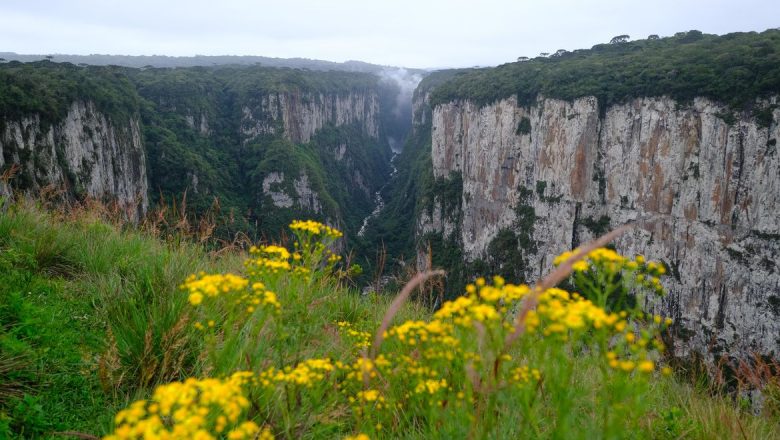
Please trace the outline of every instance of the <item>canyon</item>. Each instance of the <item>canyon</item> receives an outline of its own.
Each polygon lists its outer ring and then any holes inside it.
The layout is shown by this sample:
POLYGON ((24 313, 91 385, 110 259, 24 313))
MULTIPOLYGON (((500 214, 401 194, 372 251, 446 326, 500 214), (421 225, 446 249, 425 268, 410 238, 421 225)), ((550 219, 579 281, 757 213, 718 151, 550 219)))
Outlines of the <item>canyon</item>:
MULTIPOLYGON (((92 198, 116 202, 137 222, 153 207, 185 195, 194 215, 219 212, 218 234, 225 239, 244 232, 253 240, 272 239, 292 218, 317 218, 346 231, 345 249, 356 249, 357 261, 372 271, 377 247, 386 250, 389 271, 403 271, 411 258, 418 270, 443 266, 449 272, 446 296, 459 295, 466 280, 494 272, 518 282, 532 282, 548 273, 555 256, 626 223, 634 227, 613 243, 617 251, 663 262, 669 275, 663 280, 667 295, 642 297, 645 310, 674 318, 670 346, 678 357, 702 354, 709 360, 754 356, 777 357, 780 350, 780 163, 776 142, 780 134, 780 90, 769 80, 758 79, 749 87, 735 88, 728 78, 711 90, 701 84, 684 89, 677 66, 654 77, 645 65, 640 75, 620 75, 600 61, 583 65, 592 58, 610 61, 645 51, 684 51, 710 37, 686 32, 669 39, 641 41, 634 45, 599 45, 588 51, 482 69, 430 72, 411 95, 423 73, 364 66, 365 71, 314 71, 256 66, 161 68, 79 67, 48 62, 0 64, 0 73, 15 87, 0 114, 0 171, 14 168, 16 176, 0 183, 0 191, 33 194, 57 187, 70 199, 92 198), (41 73, 50 84, 37 92, 24 83, 24 74, 41 73), (72 92, 73 84, 98 78, 103 86, 72 92), (592 78, 572 79, 565 69, 581 69, 592 68, 592 78), (49 89, 69 91, 43 99, 49 89)), ((715 56, 709 68, 734 69, 715 56)), ((719 45, 734 44, 735 38, 712 37, 719 45)), ((776 30, 761 37, 778 41, 776 30)))

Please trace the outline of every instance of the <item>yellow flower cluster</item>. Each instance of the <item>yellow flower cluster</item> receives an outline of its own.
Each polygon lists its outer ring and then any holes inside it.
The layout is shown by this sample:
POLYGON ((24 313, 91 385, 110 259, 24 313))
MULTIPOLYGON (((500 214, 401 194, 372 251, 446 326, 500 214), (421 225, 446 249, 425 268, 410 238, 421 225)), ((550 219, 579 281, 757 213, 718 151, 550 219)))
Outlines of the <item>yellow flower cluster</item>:
POLYGON ((625 324, 617 313, 609 313, 578 295, 556 288, 545 290, 539 297, 537 309, 529 312, 526 319, 527 330, 532 333, 538 329, 541 324, 544 328, 540 330, 546 336, 553 334, 565 334, 571 330, 581 330, 587 328, 600 329, 606 327, 624 328, 625 324))
POLYGON ((249 283, 248 279, 232 274, 223 274, 208 275, 202 272, 197 276, 192 274, 181 287, 184 290, 188 291, 189 295, 188 299, 191 304, 195 306, 200 305, 206 296, 213 298, 222 295, 246 289, 249 283))
POLYGON ((267 246, 254 247, 250 248, 250 253, 256 257, 243 262, 250 277, 263 278, 264 276, 282 273, 290 273, 294 275, 306 275, 311 271, 307 268, 303 267, 298 264, 303 259, 299 252, 292 253, 284 247, 273 245, 265 245, 267 246))
MULTIPOLYGON (((366 353, 373 335, 346 321, 336 322, 340 332, 364 353, 347 360, 308 359, 286 367, 269 367, 265 359, 260 374, 237 373, 226 379, 187 380, 158 387, 151 399, 136 402, 116 416, 116 431, 107 439, 174 438, 215 439, 273 438, 271 431, 258 425, 261 416, 253 413, 258 423, 245 419, 251 405, 246 396, 249 383, 260 408, 282 398, 304 401, 307 395, 322 396, 336 389, 340 405, 347 407, 359 420, 368 421, 379 430, 399 412, 466 404, 475 394, 476 384, 487 383, 516 392, 535 392, 540 381, 554 380, 556 373, 543 363, 547 354, 534 358, 536 350, 560 349, 567 353, 573 345, 566 341, 589 344, 587 350, 603 362, 603 370, 611 374, 650 374, 658 369, 656 352, 664 350, 657 332, 672 321, 659 315, 645 316, 636 309, 615 312, 596 305, 608 303, 556 288, 536 292, 525 285, 508 284, 502 277, 494 277, 491 283, 480 277, 466 287, 465 295, 444 303, 429 321, 409 320, 386 329, 381 353, 373 359, 366 353), (522 322, 525 340, 511 356, 505 344, 514 335, 516 313, 524 300, 534 299, 522 322)), ((258 307, 281 308, 275 293, 265 288, 280 280, 267 275, 279 272, 294 273, 308 263, 313 275, 339 259, 326 253, 325 241, 310 239, 340 236, 340 232, 319 223, 295 221, 290 227, 309 238, 293 252, 276 245, 252 247, 253 258, 246 263, 250 280, 234 275, 192 275, 182 286, 189 294, 189 303, 198 306, 216 297, 251 313, 258 307)), ((647 262, 640 255, 631 261, 608 249, 596 249, 575 265, 576 276, 590 276, 597 272, 621 288, 625 273, 634 281, 654 286, 665 270, 662 264, 647 262)), ((571 258, 572 252, 556 257, 556 265, 571 258)), ((212 315, 206 325, 214 328, 217 315, 212 315)), ((352 438, 368 438, 363 433, 352 438)))
POLYGON ((260 257, 258 258, 248 260, 244 263, 250 276, 261 276, 267 273, 271 273, 275 274, 281 272, 287 272, 292 269, 292 265, 286 260, 279 260, 274 258, 260 257))
POLYGON ((364 414, 366 408, 370 408, 380 410, 387 407, 386 399, 382 396, 378 390, 372 389, 360 391, 356 394, 356 397, 349 397, 348 400, 353 406, 353 410, 358 414, 364 414))
POLYGON ((447 388, 447 381, 443 378, 439 380, 429 379, 418 382, 415 388, 415 392, 418 394, 424 394, 426 393, 432 395, 438 392, 439 390, 447 388))
POLYGON ((175 382, 157 387, 151 399, 137 401, 128 408, 118 413, 115 419, 116 428, 113 433, 107 436, 105 440, 133 440, 137 439, 158 440, 191 439, 208 440, 223 437, 234 440, 261 438, 272 440, 273 436, 269 429, 262 430, 256 423, 249 421, 241 421, 241 417, 251 404, 245 395, 245 388, 253 379, 253 374, 249 372, 237 372, 225 380, 213 379, 199 380, 192 378, 182 382, 175 382))
POLYGON ((510 371, 510 377, 512 382, 519 385, 523 385, 528 383, 532 380, 538 382, 541 378, 541 372, 537 369, 526 366, 521 366, 515 368, 510 371))
MULTIPOLYGON (((466 287, 466 295, 444 303, 430 322, 408 321, 386 331, 385 337, 397 340, 406 345, 416 347, 425 359, 447 356, 451 360, 458 356, 478 362, 480 355, 462 350, 460 337, 455 335, 454 328, 459 327, 469 331, 477 323, 509 331, 512 327, 510 310, 531 293, 531 289, 524 285, 505 284, 503 279, 495 277, 493 285, 487 285, 483 278, 466 287)), ((627 312, 609 312, 578 294, 551 287, 538 295, 536 308, 528 311, 523 324, 528 333, 546 337, 553 337, 564 341, 568 340, 573 332, 583 335, 593 331, 604 331, 608 338, 622 335, 627 354, 639 361, 624 360, 622 364, 610 362, 613 367, 626 371, 653 371, 655 365, 647 359, 648 348, 663 350, 663 344, 649 332, 645 331, 638 338, 630 331, 627 312)), ((606 250, 594 253, 594 258, 601 263, 620 261, 620 256, 612 251, 606 250)), ((651 320, 656 324, 668 326, 672 320, 655 315, 651 320)), ((524 372, 533 376, 539 375, 521 367, 512 374, 524 372)), ((651 269, 657 271, 660 266, 656 265, 651 269)))
POLYGON ((307 387, 311 387, 325 378, 327 374, 334 370, 334 366, 328 359, 308 359, 293 367, 288 366, 281 370, 276 369, 272 367, 260 373, 259 380, 262 385, 267 387, 271 387, 281 383, 293 384, 307 387))
MULTIPOLYGON (((392 341, 398 341, 401 345, 418 350, 422 357, 429 360, 440 359, 451 361, 455 359, 461 351, 458 340, 454 333, 453 325, 438 319, 434 319, 428 322, 420 321, 407 321, 391 328, 384 333, 383 337, 392 341)), ((410 372, 414 373, 415 360, 411 359, 403 359, 410 372)))
POLYGON ((359 357, 350 365, 346 365, 340 362, 335 363, 338 369, 347 371, 346 381, 362 384, 365 378, 372 379, 377 377, 377 368, 385 368, 391 365, 390 361, 382 355, 380 355, 374 360, 364 357, 359 357))
MULTIPOLYGON (((264 283, 256 282, 249 286, 249 280, 233 274, 220 275, 208 275, 201 273, 199 278, 192 274, 181 287, 189 292, 188 301, 194 306, 200 306, 205 299, 223 298, 228 300, 231 305, 244 306, 247 313, 253 313, 259 306, 270 306, 277 312, 281 306, 274 292, 266 289, 264 283)), ((203 324, 195 323, 196 328, 203 329, 203 324)), ((208 321, 208 327, 214 327, 213 321, 208 321)))
MULTIPOLYGON (((616 274, 623 271, 639 284, 654 290, 660 294, 664 291, 659 278, 667 272, 664 264, 646 260, 642 255, 638 255, 632 260, 621 255, 613 250, 605 248, 597 248, 590 252, 582 259, 574 263, 572 267, 575 272, 586 272, 591 269, 608 273, 616 274)), ((554 259, 553 264, 557 266, 570 259, 579 249, 575 249, 561 254, 554 259)))
POLYGON ((317 236, 322 235, 334 239, 342 237, 343 235, 340 231, 336 229, 316 221, 310 220, 303 221, 299 220, 295 220, 289 226, 293 231, 306 233, 317 236))
POLYGON ((253 246, 249 249, 251 254, 264 254, 269 256, 274 259, 279 260, 288 260, 291 256, 291 254, 285 247, 273 245, 260 246, 260 247, 253 246))
POLYGON ((499 313, 492 304, 482 303, 479 298, 473 295, 469 295, 460 297, 450 302, 445 302, 439 310, 433 315, 436 320, 452 319, 457 326, 470 327, 474 319, 482 322, 492 320, 498 319, 499 313))
POLYGON ((355 329, 354 325, 346 321, 340 321, 336 323, 340 329, 352 340, 356 348, 365 348, 370 347, 371 333, 355 329))

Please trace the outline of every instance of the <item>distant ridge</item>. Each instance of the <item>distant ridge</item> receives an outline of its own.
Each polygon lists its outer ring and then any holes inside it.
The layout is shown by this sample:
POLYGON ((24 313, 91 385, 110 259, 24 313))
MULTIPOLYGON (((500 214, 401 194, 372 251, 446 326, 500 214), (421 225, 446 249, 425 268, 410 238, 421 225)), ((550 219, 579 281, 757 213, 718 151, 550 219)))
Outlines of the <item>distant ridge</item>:
MULTIPOLYGON (((284 67, 325 71, 332 70, 371 73, 377 73, 388 69, 395 70, 400 66, 386 66, 351 60, 341 63, 330 61, 301 58, 278 58, 259 56, 242 56, 230 55, 208 56, 204 55, 186 56, 144 55, 137 56, 125 55, 106 55, 102 54, 80 55, 56 54, 47 55, 37 54, 20 54, 13 52, 0 52, 0 58, 9 61, 31 62, 49 59, 53 62, 68 62, 74 64, 103 65, 113 65, 137 68, 142 68, 147 66, 168 68, 225 65, 260 65, 270 67, 284 67)), ((405 69, 411 72, 425 72, 421 69, 405 69)))

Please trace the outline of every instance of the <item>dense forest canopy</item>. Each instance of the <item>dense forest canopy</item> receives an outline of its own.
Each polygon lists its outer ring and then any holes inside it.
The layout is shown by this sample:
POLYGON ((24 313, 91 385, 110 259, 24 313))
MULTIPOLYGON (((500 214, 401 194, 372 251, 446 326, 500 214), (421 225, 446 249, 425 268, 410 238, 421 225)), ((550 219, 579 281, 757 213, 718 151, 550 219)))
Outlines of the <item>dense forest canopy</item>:
POLYGON ((780 93, 780 30, 774 29, 758 33, 734 33, 721 36, 704 34, 699 31, 682 32, 666 38, 652 36, 647 39, 634 41, 619 38, 608 44, 599 44, 588 50, 559 51, 554 54, 502 65, 495 68, 474 69, 458 72, 454 78, 436 89, 432 97, 432 106, 459 99, 469 99, 483 105, 516 95, 521 106, 533 102, 539 94, 555 98, 572 99, 584 96, 597 96, 603 107, 638 96, 668 96, 685 102, 696 97, 707 97, 730 105, 735 108, 743 108, 758 98, 780 93))
POLYGON ((378 77, 368 73, 337 71, 311 71, 289 68, 272 68, 257 66, 236 66, 196 67, 184 69, 153 68, 137 69, 114 66, 79 66, 68 63, 55 63, 48 60, 30 63, 10 62, 0 64, 0 116, 7 118, 38 114, 56 121, 64 117, 67 106, 76 100, 93 101, 101 110, 111 114, 115 112, 135 113, 139 110, 138 91, 142 91, 150 97, 175 96, 177 100, 203 101, 206 87, 221 86, 240 96, 295 90, 301 92, 324 91, 331 93, 347 93, 357 90, 365 90, 377 87, 378 77))
POLYGON ((114 67, 77 66, 66 63, 54 63, 46 61, 31 63, 22 63, 18 62, 0 63, 0 119, 14 119, 35 114, 39 115, 44 122, 53 123, 65 117, 68 107, 75 101, 92 101, 103 111, 113 116, 128 116, 139 111, 139 97, 124 68, 114 67))
MULTIPOLYGON (((368 63, 360 61, 348 61, 341 63, 322 60, 303 58, 281 58, 258 56, 221 55, 217 56, 198 55, 192 56, 140 55, 114 55, 102 54, 80 55, 56 54, 47 55, 37 54, 20 54, 12 52, 0 52, 0 58, 10 61, 31 62, 47 60, 54 62, 105 66, 110 65, 139 68, 152 67, 211 67, 223 65, 246 66, 281 67, 316 70, 322 71, 333 70, 356 72, 377 73, 392 67, 368 63)), ((414 72, 423 73, 422 69, 407 69, 414 72)))

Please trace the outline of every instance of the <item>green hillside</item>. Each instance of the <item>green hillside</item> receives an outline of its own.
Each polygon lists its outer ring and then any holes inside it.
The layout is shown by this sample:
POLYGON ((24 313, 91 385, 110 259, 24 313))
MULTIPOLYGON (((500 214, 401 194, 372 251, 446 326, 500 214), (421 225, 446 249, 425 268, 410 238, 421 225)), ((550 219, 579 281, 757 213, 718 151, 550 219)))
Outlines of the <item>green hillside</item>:
POLYGON ((761 33, 734 33, 721 36, 705 34, 698 31, 681 32, 671 37, 642 39, 597 45, 590 49, 557 52, 547 57, 540 57, 490 68, 472 70, 458 73, 455 79, 444 84, 436 90, 432 98, 432 105, 459 99, 469 99, 481 104, 488 104, 500 99, 516 96, 522 106, 533 102, 539 94, 553 98, 572 99, 584 96, 597 96, 602 108, 637 96, 669 96, 680 101, 688 101, 696 97, 705 97, 732 105, 735 109, 741 109, 758 98, 770 96, 780 90, 780 30, 768 30, 761 33))
MULTIPOLYGON (((192 221, 205 216, 215 219, 215 237, 230 241, 238 235, 276 237, 291 219, 306 216, 337 222, 353 237, 363 219, 373 208, 373 195, 389 172, 390 151, 386 137, 403 138, 407 126, 393 114, 398 86, 369 73, 246 66, 135 69, 113 66, 91 66, 45 61, 25 63, 14 62, 0 63, 0 130, 5 122, 35 115, 40 116, 43 130, 62 121, 73 101, 90 101, 115 124, 125 124, 133 117, 140 118, 152 204, 185 207, 192 221), (356 94, 376 95, 379 100, 379 137, 373 139, 357 125, 325 126, 309 142, 296 144, 285 140, 280 119, 274 134, 247 138, 242 135, 242 110, 260 108, 262 98, 285 92, 302 98, 356 94), (296 208, 282 209, 271 206, 262 193, 262 179, 271 173, 286 172, 289 183, 305 172, 322 204, 322 214, 296 208), (345 161, 334 160, 334 151, 346 147, 345 161), (358 173, 365 184, 363 191, 353 181, 358 173)), ((34 178, 25 170, 10 183, 19 189, 26 189, 34 178)), ((6 168, 11 166, 13 150, 6 149, 6 168)), ((34 161, 36 152, 22 151, 21 155, 34 161)))

